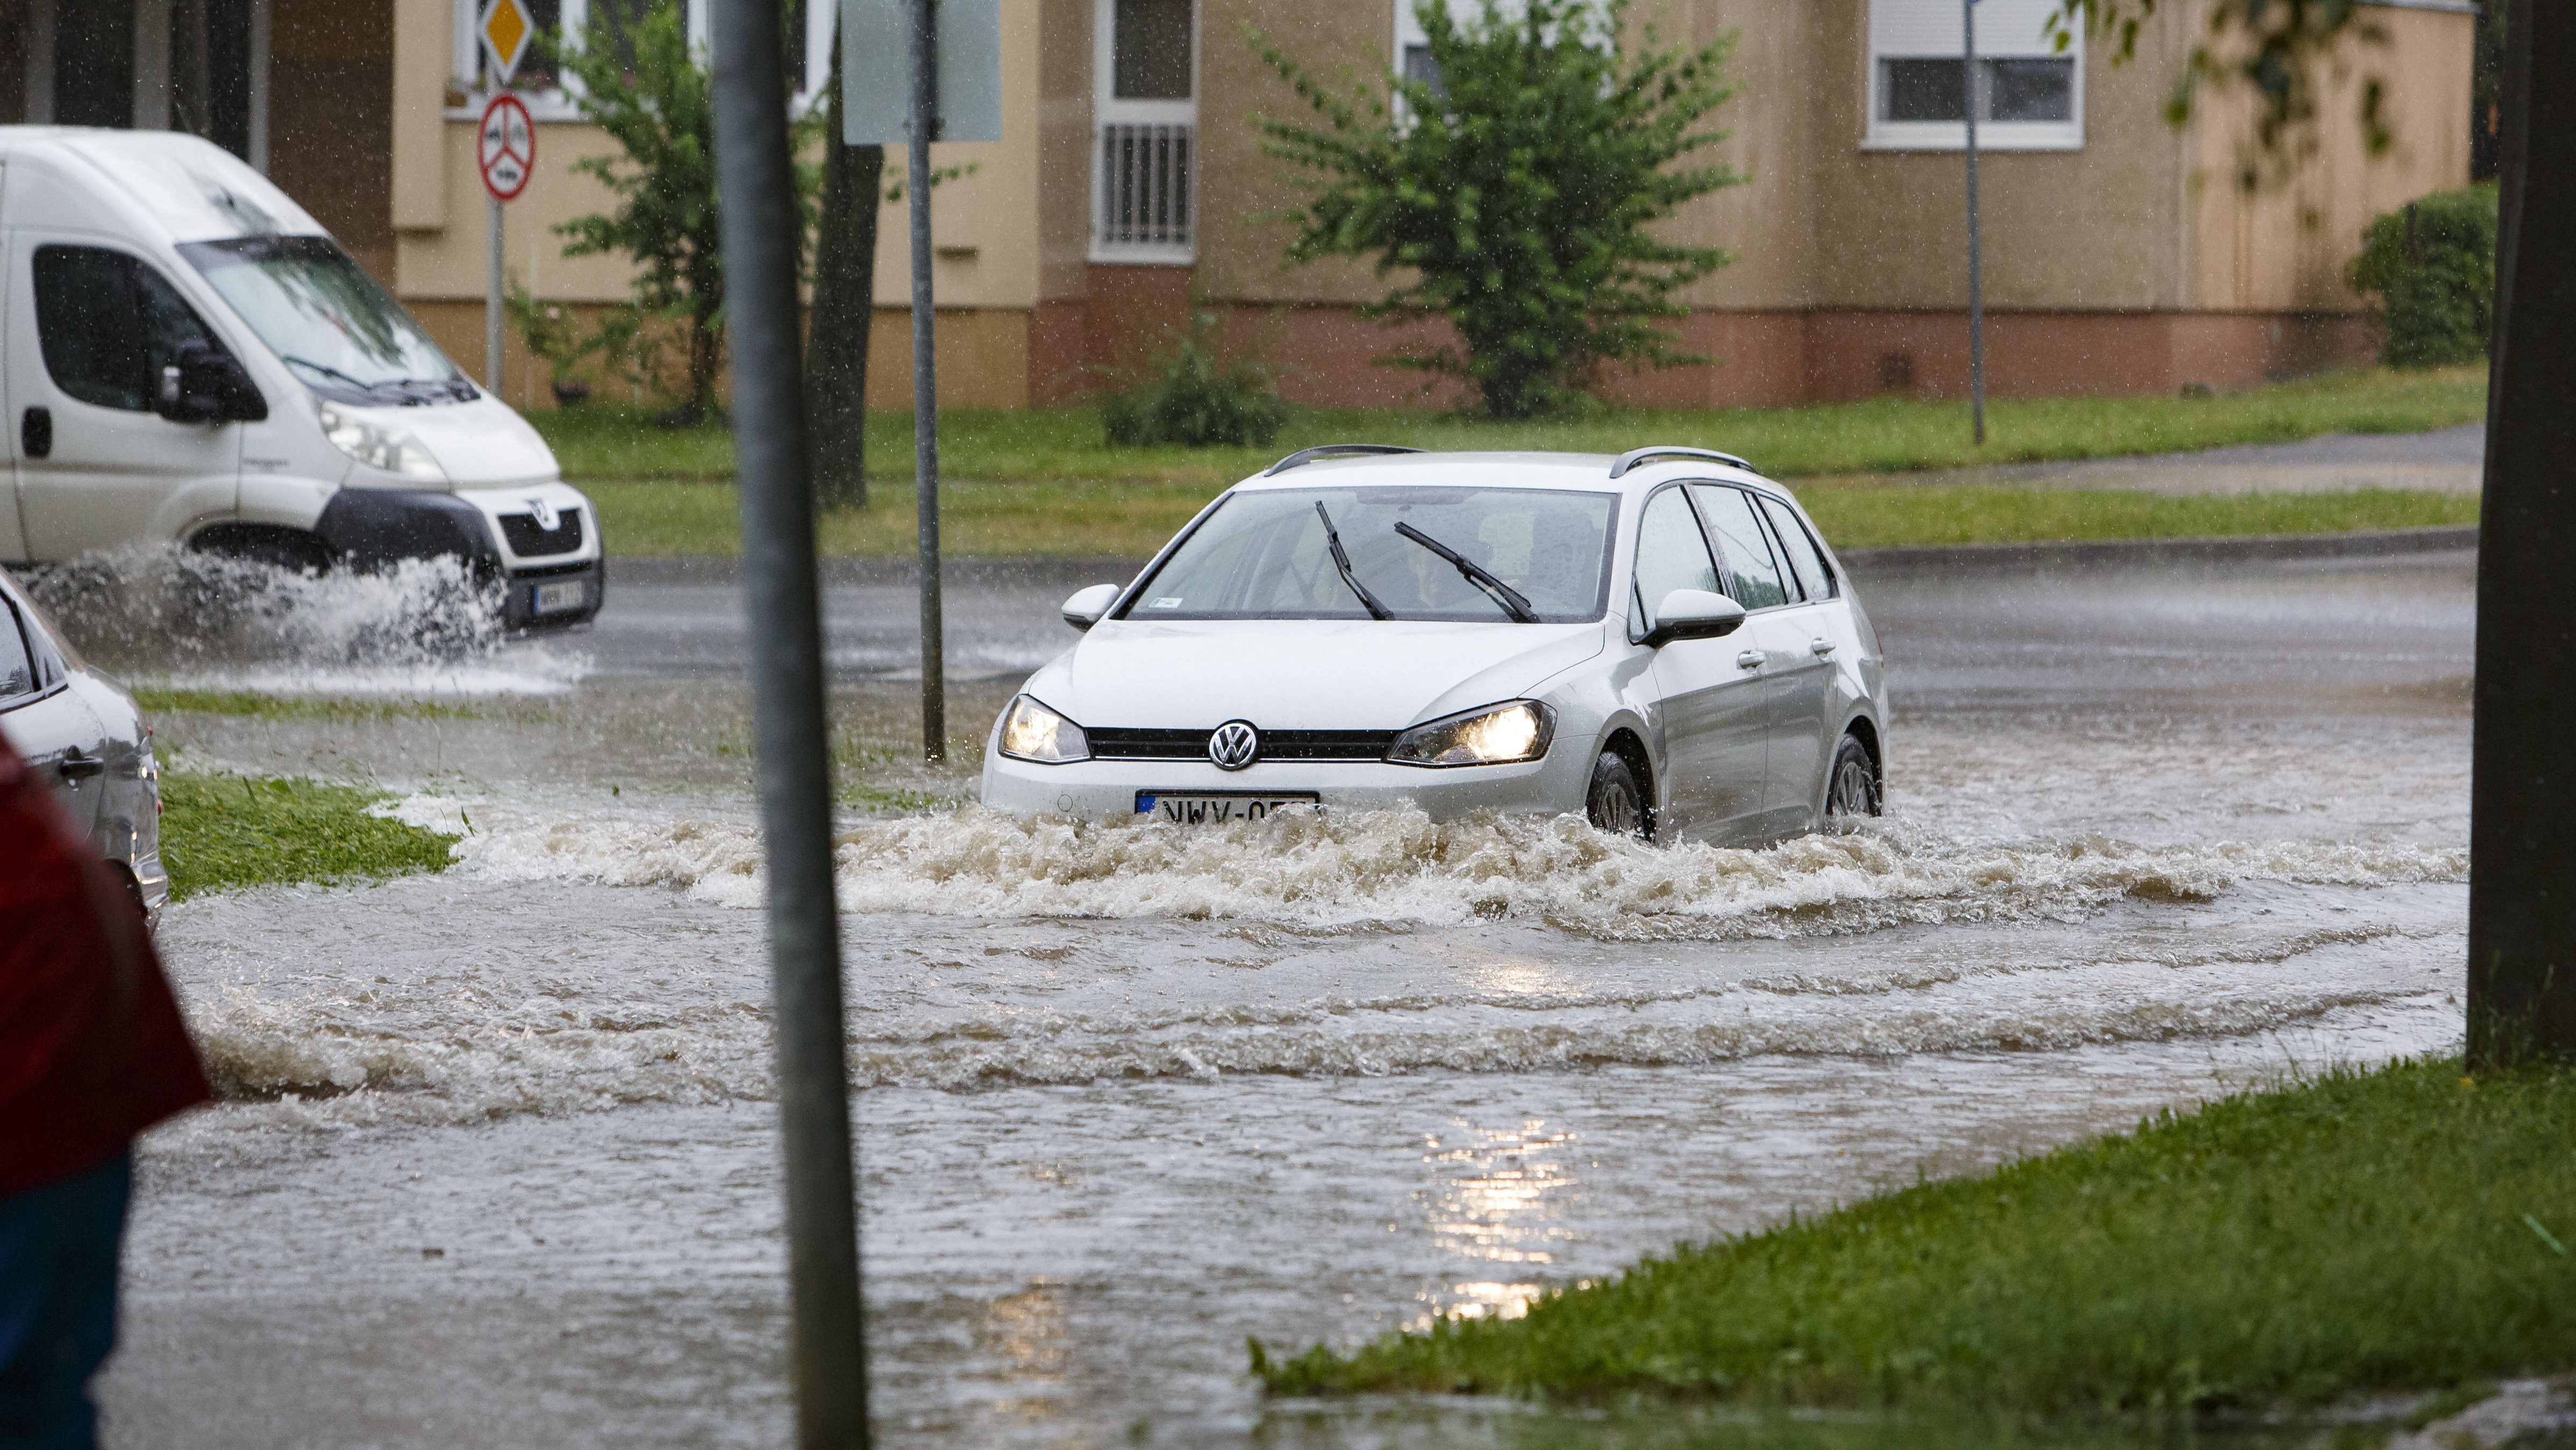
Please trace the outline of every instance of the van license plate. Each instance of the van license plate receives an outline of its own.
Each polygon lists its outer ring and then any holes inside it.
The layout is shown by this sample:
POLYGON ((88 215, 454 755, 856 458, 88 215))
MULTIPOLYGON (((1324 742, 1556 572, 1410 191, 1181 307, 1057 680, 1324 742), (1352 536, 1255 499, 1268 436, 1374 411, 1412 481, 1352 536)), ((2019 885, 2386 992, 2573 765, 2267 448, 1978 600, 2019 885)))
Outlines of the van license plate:
POLYGON ((544 614, 582 608, 587 602, 587 580, 571 580, 537 585, 534 590, 533 608, 535 613, 544 614))
POLYGON ((1315 806, 1319 799, 1313 792, 1257 795, 1166 794, 1139 792, 1135 798, 1135 813, 1140 815, 1151 814, 1165 821, 1182 825, 1222 825, 1238 821, 1264 819, 1277 810, 1293 806, 1315 806))

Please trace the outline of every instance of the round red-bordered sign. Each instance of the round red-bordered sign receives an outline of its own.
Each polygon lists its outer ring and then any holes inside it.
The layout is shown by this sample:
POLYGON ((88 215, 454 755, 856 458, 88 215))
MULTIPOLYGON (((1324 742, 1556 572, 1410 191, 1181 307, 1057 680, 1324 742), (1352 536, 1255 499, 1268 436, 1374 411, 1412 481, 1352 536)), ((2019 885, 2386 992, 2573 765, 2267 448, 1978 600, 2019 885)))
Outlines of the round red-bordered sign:
POLYGON ((501 203, 513 200, 523 191, 532 172, 535 155, 535 133, 529 109, 514 95, 506 93, 494 96, 482 113, 478 141, 478 163, 487 192, 501 203))

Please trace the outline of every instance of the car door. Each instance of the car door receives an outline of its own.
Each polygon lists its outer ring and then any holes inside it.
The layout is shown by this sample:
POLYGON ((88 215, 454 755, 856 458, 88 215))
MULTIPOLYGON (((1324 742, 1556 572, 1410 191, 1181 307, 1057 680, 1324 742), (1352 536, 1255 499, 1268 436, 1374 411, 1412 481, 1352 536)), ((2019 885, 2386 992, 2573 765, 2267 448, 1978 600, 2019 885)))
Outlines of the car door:
POLYGON ((228 424, 172 421, 154 410, 181 343, 198 341, 220 350, 222 346, 174 286, 144 257, 73 234, 53 237, 35 228, 18 228, 9 238, 6 360, 0 371, 18 451, 18 508, 27 558, 54 561, 133 540, 161 538, 170 513, 231 513, 238 500, 240 428, 228 424))
POLYGON ((108 744, 105 725, 70 686, 49 651, 35 647, 31 628, 5 594, 0 592, 0 735, 55 788, 55 793, 84 835, 95 838, 105 786, 105 758, 108 744))
MULTIPOLYGON (((1659 698, 1667 783, 1664 825, 1682 835, 1725 842, 1758 834, 1764 789, 1767 713, 1761 654, 1733 635, 1719 638, 1668 641, 1657 651, 1650 675, 1659 698)), ((1723 592, 1708 542, 1681 485, 1652 494, 1641 512, 1632 587, 1636 635, 1653 628, 1653 610, 1674 588, 1723 592)))
POLYGON ((1813 648, 1816 621, 1807 611, 1793 573, 1783 564, 1751 491, 1725 484, 1693 483, 1690 488, 1719 551, 1730 593, 1749 613, 1741 637, 1762 656, 1765 684, 1766 774, 1760 829, 1770 835, 1796 833, 1812 825, 1811 785, 1820 782, 1823 765, 1823 702, 1831 667, 1813 648))
POLYGON ((1860 645, 1847 603, 1819 545, 1796 509, 1776 497, 1755 494, 1794 602, 1782 611, 1781 625, 1792 648, 1804 646, 1805 672, 1784 688, 1774 707, 1773 762, 1779 763, 1782 734, 1793 739, 1791 768, 1805 771, 1785 780, 1775 773, 1774 786, 1784 791, 1778 806, 1813 813, 1821 810, 1826 774, 1840 740, 1850 698, 1841 668, 1855 658, 1860 645))

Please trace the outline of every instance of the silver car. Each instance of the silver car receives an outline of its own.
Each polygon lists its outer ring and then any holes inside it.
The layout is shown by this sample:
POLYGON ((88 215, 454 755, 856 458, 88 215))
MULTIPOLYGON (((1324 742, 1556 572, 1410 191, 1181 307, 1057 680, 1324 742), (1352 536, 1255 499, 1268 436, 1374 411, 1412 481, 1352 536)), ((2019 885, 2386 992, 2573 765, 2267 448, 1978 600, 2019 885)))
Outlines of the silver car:
POLYGON ((169 896, 169 881, 159 855, 160 784, 151 731, 132 697, 116 682, 88 667, 10 577, 0 572, 0 734, 33 767, 54 781, 58 797, 150 917, 156 918, 169 896))
POLYGON ((1345 445, 1296 453, 1214 501, 1130 585, 1086 588, 1062 607, 1083 640, 1032 677, 993 728, 981 799, 1013 814, 1158 818, 1188 827, 1261 817, 1283 807, 1419 809, 1440 820, 1478 811, 1584 815, 1603 830, 1754 845, 1880 809, 1887 717, 1878 641, 1841 567, 1794 497, 1729 454, 1656 446, 1621 455, 1449 454, 1345 445))

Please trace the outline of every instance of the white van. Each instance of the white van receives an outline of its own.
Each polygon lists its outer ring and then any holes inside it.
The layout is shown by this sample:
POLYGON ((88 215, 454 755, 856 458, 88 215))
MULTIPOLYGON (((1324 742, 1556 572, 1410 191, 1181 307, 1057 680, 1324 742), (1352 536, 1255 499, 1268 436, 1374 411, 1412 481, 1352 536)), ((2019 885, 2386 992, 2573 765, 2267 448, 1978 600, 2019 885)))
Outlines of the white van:
POLYGON ((167 132, 0 125, 0 450, 12 496, 0 501, 0 561, 54 562, 130 542, 167 542, 309 568, 376 567, 400 558, 458 555, 486 579, 506 584, 504 619, 515 628, 580 623, 599 611, 604 573, 595 509, 563 481, 550 449, 516 412, 469 381, 304 210, 246 164, 201 138, 167 132))

